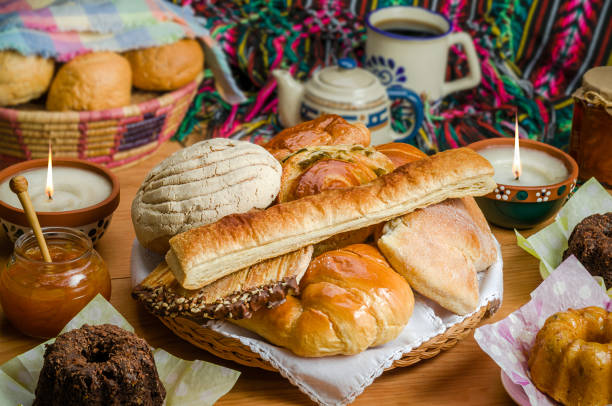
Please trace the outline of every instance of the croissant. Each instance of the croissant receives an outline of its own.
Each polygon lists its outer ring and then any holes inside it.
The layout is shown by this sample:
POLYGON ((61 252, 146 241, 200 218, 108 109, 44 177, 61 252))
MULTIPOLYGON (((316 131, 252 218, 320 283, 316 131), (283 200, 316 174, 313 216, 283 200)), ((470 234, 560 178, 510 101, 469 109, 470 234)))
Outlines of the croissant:
POLYGON ((370 143, 370 133, 366 126, 360 123, 351 124, 338 115, 324 115, 316 119, 305 122, 293 127, 285 129, 275 136, 267 143, 264 146, 274 157, 281 161, 291 154, 303 148, 308 147, 326 145, 339 145, 343 144, 368 146, 370 143))
POLYGON ((414 306, 414 296, 408 283, 392 269, 377 249, 369 245, 358 244, 322 254, 312 261, 300 283, 300 297, 288 296, 285 302, 276 308, 256 310, 250 319, 231 320, 231 322, 255 332, 275 345, 287 348, 300 357, 317 357, 343 354, 348 355, 359 353, 370 347, 381 345, 394 339, 398 336, 410 319, 414 306))

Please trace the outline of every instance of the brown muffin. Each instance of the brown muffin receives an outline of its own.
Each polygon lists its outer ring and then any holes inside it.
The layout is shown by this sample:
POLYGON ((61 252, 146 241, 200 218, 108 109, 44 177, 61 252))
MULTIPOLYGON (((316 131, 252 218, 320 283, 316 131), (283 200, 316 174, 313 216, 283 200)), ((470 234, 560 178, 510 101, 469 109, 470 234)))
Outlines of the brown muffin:
POLYGON ((35 393, 36 398, 32 406, 130 405, 153 406, 162 405, 166 394, 165 389, 159 379, 153 356, 146 342, 132 333, 110 324, 93 326, 85 325, 79 329, 72 330, 57 337, 56 341, 46 347, 43 366, 35 393))
POLYGON ((612 287, 612 211, 605 214, 595 214, 585 218, 575 227, 570 236, 568 243, 568 248, 563 255, 563 260, 571 255, 575 256, 592 275, 603 277, 606 287, 612 287))

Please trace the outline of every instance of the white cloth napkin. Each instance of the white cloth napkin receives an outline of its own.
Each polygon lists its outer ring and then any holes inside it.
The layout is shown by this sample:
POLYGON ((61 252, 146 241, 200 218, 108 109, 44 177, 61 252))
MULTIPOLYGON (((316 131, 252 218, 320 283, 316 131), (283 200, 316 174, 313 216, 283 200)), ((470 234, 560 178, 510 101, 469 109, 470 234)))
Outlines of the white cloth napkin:
MULTIPOLYGON (((287 379, 318 404, 328 406, 341 406, 350 403, 388 367, 396 360, 436 335, 443 333, 446 329, 470 316, 457 316, 422 296, 415 294, 416 303, 412 317, 398 338, 384 345, 369 349, 357 355, 314 358, 299 357, 287 350, 270 344, 256 334, 235 325, 222 321, 209 321, 206 326, 224 335, 238 340, 271 364, 287 379)), ((480 307, 497 300, 500 306, 503 294, 503 264, 499 245, 496 241, 497 251, 497 261, 487 270, 479 274, 480 307)), ((135 240, 132 251, 131 266, 133 287, 137 284, 161 262, 162 257, 145 249, 135 240)))

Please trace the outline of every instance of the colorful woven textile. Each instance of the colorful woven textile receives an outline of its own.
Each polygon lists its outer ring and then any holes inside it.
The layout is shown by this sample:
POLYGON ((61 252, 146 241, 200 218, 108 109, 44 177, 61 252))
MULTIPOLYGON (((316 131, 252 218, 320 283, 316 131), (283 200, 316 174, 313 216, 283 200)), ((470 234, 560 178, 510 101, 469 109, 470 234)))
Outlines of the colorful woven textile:
MULTIPOLYGON (((464 30, 472 34, 481 63, 483 78, 480 86, 472 90, 456 93, 428 104, 425 123, 414 143, 428 152, 464 145, 482 138, 513 135, 513 115, 518 112, 521 136, 542 140, 560 147, 566 147, 571 126, 572 102, 570 95, 580 84, 580 78, 590 66, 612 64, 612 2, 605 0, 460 0, 366 1, 356 0, 334 1, 238 1, 220 0, 194 1, 184 0, 183 4, 192 6, 199 15, 206 17, 207 27, 226 53, 240 86, 248 93, 248 101, 238 106, 226 105, 212 90, 212 79, 205 83, 183 127, 183 134, 203 120, 210 136, 248 136, 255 141, 277 132, 275 84, 270 78, 269 71, 277 67, 290 68, 298 78, 306 78, 318 67, 335 63, 338 57, 351 56, 362 61, 365 38, 364 19, 367 12, 376 8, 399 4, 419 6, 433 9, 447 16, 453 22, 454 30, 464 30)), ((466 72, 465 56, 455 47, 449 56, 448 78, 462 76, 466 72)), ((403 105, 393 109, 394 127, 401 131, 411 118, 403 105)))
POLYGON ((207 56, 217 79, 216 83, 221 86, 219 90, 228 100, 235 102, 245 101, 235 84, 224 55, 202 24, 196 20, 189 8, 183 8, 161 0, 123 0, 119 1, 87 0, 74 1, 68 0, 10 0, 0 2, 0 50, 13 49, 25 55, 36 54, 65 62, 77 55, 93 51, 105 50, 119 52, 137 48, 156 46, 173 42, 185 37, 200 37, 208 49, 207 56))

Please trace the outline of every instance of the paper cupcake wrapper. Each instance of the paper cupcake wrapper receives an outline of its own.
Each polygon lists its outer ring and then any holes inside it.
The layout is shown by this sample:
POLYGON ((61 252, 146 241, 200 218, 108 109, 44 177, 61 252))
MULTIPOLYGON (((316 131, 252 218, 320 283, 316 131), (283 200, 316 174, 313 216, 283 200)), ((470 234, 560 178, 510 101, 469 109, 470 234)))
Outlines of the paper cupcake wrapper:
MULTIPOLYGON (((178 358, 161 349, 154 349, 153 353, 159 376, 167 392, 165 404, 169 406, 175 405, 190 406, 212 405, 233 387, 241 372, 199 360, 188 361, 178 358)), ((0 366, 0 405, 21 405, 28 406, 32 404, 35 398, 34 394, 44 359, 45 344, 53 343, 54 338, 12 359, 0 366)), ((126 330, 133 332, 133 328, 113 306, 100 295, 98 295, 63 328, 62 333, 79 328, 84 324, 114 324, 126 330)))
MULTIPOLYGON (((515 230, 518 246, 540 260, 539 270, 543 279, 547 278, 555 268, 561 264, 563 253, 568 248, 568 239, 575 226, 585 218, 593 214, 612 212, 612 197, 595 178, 591 178, 579 188, 560 210, 557 214, 554 222, 528 238, 523 237, 519 232, 515 230)), ((603 278, 595 277, 596 281, 605 289, 603 278)), ((607 293, 612 296, 612 287, 607 293)))
POLYGON ((521 386, 527 395, 532 406, 553 406, 557 404, 540 391, 531 382, 528 364, 528 358, 538 332, 542 327, 548 317, 558 312, 571 308, 578 309, 590 306, 599 306, 609 311, 612 306, 612 301, 598 285, 582 265, 575 257, 571 256, 565 261, 531 293, 531 300, 526 304, 499 322, 483 326, 476 329, 474 337, 479 345, 500 367, 514 383, 521 386))

